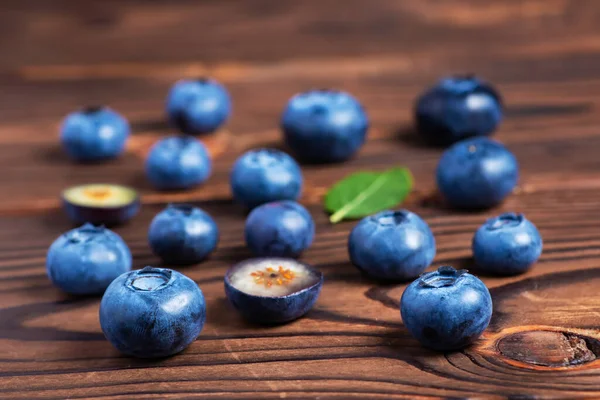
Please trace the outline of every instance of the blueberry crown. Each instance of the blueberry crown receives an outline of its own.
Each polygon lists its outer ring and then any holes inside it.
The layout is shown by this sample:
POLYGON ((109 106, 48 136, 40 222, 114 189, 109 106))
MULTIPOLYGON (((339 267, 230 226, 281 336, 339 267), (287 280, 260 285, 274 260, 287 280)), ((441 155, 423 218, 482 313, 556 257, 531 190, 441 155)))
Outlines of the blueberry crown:
POLYGON ((409 212, 405 210, 399 210, 395 211, 387 210, 389 211, 384 211, 377 214, 371 218, 379 224, 385 226, 393 226, 400 225, 409 221, 409 212))
POLYGON ((317 92, 325 94, 329 94, 338 93, 339 91, 334 89, 328 88, 320 88, 316 89, 313 89, 314 92, 317 92))
POLYGON ((286 154, 280 150, 269 148, 261 148, 259 149, 251 150, 248 154, 248 158, 250 162, 266 166, 270 166, 274 164, 283 162, 285 158, 286 154))
POLYGON ((523 214, 509 213, 505 213, 497 217, 489 219, 486 223, 486 230, 498 230, 506 228, 510 228, 519 226, 525 219, 523 214))
POLYGON ((159 290, 165 288, 171 283, 173 276, 173 271, 169 269, 157 268, 147 266, 140 270, 131 272, 126 284, 131 289, 137 291, 143 291, 147 292, 159 290))
POLYGON ((468 73, 466 74, 459 74, 442 79, 434 90, 440 88, 446 92, 461 96, 466 96, 472 93, 481 93, 489 95, 493 98, 502 106, 503 101, 499 94, 492 86, 478 78, 477 76, 472 73, 468 73))
POLYGON ((83 108, 81 111, 83 114, 87 114, 88 115, 97 113, 105 109, 107 107, 100 105, 91 105, 83 108))
POLYGON ((450 266, 442 266, 436 271, 424 274, 419 279, 419 286, 426 288, 438 288, 452 286, 464 275, 469 271, 463 269, 457 270, 450 266))
POLYGON ((99 226, 95 226, 90 223, 86 223, 78 228, 70 231, 64 234, 68 242, 72 244, 85 243, 93 241, 101 237, 107 239, 111 239, 110 236, 106 235, 107 230, 103 225, 99 226))
POLYGON ((170 149, 179 150, 183 149, 197 141, 194 137, 186 135, 179 135, 166 139, 165 143, 170 149))
POLYGON ((181 203, 183 204, 169 204, 167 207, 168 210, 173 213, 179 213, 188 216, 192 215, 195 211, 196 209, 197 208, 189 204, 185 204, 181 203))

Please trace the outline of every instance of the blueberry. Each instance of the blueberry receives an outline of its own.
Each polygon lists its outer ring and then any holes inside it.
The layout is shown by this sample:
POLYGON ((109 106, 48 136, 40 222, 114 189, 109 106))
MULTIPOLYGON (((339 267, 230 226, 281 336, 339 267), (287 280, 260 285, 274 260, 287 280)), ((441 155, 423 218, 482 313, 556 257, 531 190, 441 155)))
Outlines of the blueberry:
POLYGON ((248 216, 245 226, 245 236, 246 242, 251 251, 258 256, 287 257, 298 257, 300 253, 311 245, 314 237, 315 228, 313 219, 309 212, 301 205, 293 201, 270 202, 255 208, 248 216))
POLYGON ((405 280, 415 278, 430 265, 436 255, 436 246, 434 237, 428 225, 418 215, 406 210, 393 211, 387 210, 362 219, 352 230, 348 239, 348 249, 351 261, 358 269, 376 279, 391 280, 405 280))
POLYGON ((519 174, 517 161, 514 155, 500 143, 486 138, 472 138, 458 142, 444 152, 437 167, 437 185, 443 197, 452 207, 467 209, 481 209, 493 207, 503 201, 505 197, 511 193, 517 184, 519 174))
POLYGON ((151 223, 148 236, 150 245, 154 253, 166 263, 174 265, 188 265, 201 262, 215 249, 219 238, 219 230, 214 220, 209 214, 198 208, 180 203, 179 205, 170 205, 155 216, 151 223))
POLYGON ((106 184, 87 184, 68 188, 62 192, 62 200, 63 208, 70 219, 76 223, 80 224, 88 222, 97 225, 102 225, 111 226, 125 223, 137 214, 141 205, 139 196, 135 190, 125 186, 106 184))
POLYGON ((78 295, 86 295, 101 294, 116 277, 131 269, 132 257, 129 248, 119 235, 103 227, 95 227, 90 224, 86 224, 62 235, 53 242, 47 253, 46 264, 48 277, 54 285, 68 293, 78 295))
POLYGON ((61 133, 61 143, 69 157, 76 161, 87 162, 100 161, 115 158, 124 152, 126 142, 130 133, 130 128, 126 119, 108 107, 90 107, 68 114, 62 122, 61 133))
POLYGON ((168 95, 167 102, 167 112, 171 123, 183 133, 190 134, 203 134, 212 132, 216 130, 227 121, 231 113, 231 101, 228 93, 224 86, 212 79, 198 79, 194 80, 180 80, 173 85, 168 95))
POLYGON ((489 324, 492 313, 492 301, 489 291, 481 280, 463 270, 458 271, 451 267, 440 267, 437 271, 424 274, 409 285, 405 290, 401 299, 401 315, 404 324, 412 336, 418 340, 425 346, 436 350, 445 351, 457 350, 473 343, 483 332, 489 324))
POLYGON ((538 259, 542 252, 542 239, 536 227, 521 214, 506 213, 486 221, 476 232, 473 238, 472 245, 474 258, 477 265, 482 271, 500 275, 512 275, 526 272, 538 259))
POLYGON ((101 301, 99 314, 101 327, 107 339, 121 352, 127 355, 143 358, 154 358, 165 357, 178 353, 190 345, 199 335, 205 322, 206 308, 204 296, 195 282, 181 273, 168 269, 145 267, 144 269, 132 271, 121 275, 110 284, 101 301))
POLYGON ((248 320, 259 323, 268 324, 284 323, 301 317, 310 310, 318 298, 323 282, 323 273, 307 265, 292 259, 278 258, 258 258, 244 261, 232 267, 226 274, 224 279, 226 295, 233 306, 248 320))
POLYGON ((425 139, 434 144, 441 145, 447 145, 469 137, 478 136, 488 136, 494 132, 502 119, 503 109, 501 98, 495 89, 487 83, 473 76, 453 77, 443 79, 420 96, 415 107, 415 115, 418 131, 425 139))
POLYGON ((151 149, 146 162, 146 173, 151 183, 159 190, 168 190, 187 189, 198 185, 206 181, 211 173, 211 160, 208 151, 202 142, 190 136, 171 136, 157 142, 151 149))
POLYGON ((299 166, 293 158, 281 151, 273 149, 255 149, 247 152, 237 159, 233 167, 230 177, 231 188, 235 199, 249 208, 253 208, 262 204, 279 200, 296 200, 301 194, 303 180, 301 171, 299 166))
POLYGON ((350 158, 358 151, 365 141, 369 125, 368 118, 363 108, 356 98, 345 92, 330 90, 314 90, 295 95, 289 101, 283 113, 281 122, 286 143, 300 159, 313 162, 339 162, 350 158))

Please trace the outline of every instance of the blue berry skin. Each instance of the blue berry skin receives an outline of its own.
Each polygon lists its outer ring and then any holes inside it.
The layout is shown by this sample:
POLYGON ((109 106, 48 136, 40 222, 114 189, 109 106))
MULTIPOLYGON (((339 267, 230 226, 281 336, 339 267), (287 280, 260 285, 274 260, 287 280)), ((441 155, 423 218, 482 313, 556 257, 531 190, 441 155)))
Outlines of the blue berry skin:
POLYGON ((392 211, 388 210, 362 219, 352 230, 348 239, 348 249, 351 262, 364 273, 376 279, 385 280, 410 280, 420 275, 432 262, 436 253, 436 244, 432 232, 427 223, 417 215, 407 210, 392 211))
POLYGON ((308 210, 301 205, 293 201, 270 202, 253 209, 247 218, 245 226, 245 237, 248 247, 255 255, 263 257, 297 257, 312 244, 315 231, 314 221, 308 210))
POLYGON ((152 221, 148 232, 149 243, 155 255, 161 258, 165 263, 173 265, 189 265, 201 262, 216 248, 219 238, 219 231, 216 223, 209 214, 198 208, 183 204, 170 205, 164 210, 157 214, 152 221))
POLYGON ((369 125, 368 117, 359 101, 349 94, 341 91, 327 90, 314 90, 295 95, 289 101, 283 113, 281 123, 286 143, 300 159, 311 162, 323 163, 344 161, 350 158, 358 151, 365 141, 369 125))
POLYGON ((136 270, 123 274, 113 281, 107 289, 101 301, 99 314, 101 327, 105 336, 117 350, 127 355, 142 358, 157 358, 166 357, 180 352, 189 346, 199 335, 204 325, 206 316, 206 308, 204 296, 195 282, 181 273, 168 269, 145 267, 144 269, 136 270))
POLYGON ((90 224, 86 224, 78 228, 69 231, 62 235, 53 242, 47 253, 46 264, 48 277, 54 285, 68 293, 76 295, 93 295, 103 293, 110 283, 121 274, 130 270, 132 263, 132 258, 129 248, 119 235, 103 227, 96 227, 90 224))
POLYGON ((488 220, 476 231, 472 241, 473 256, 477 265, 481 271, 499 275, 513 275, 526 272, 540 257, 543 245, 541 236, 535 225, 525 218, 523 214, 505 213, 488 220))
POLYGON ((180 80, 173 85, 168 95, 167 102, 167 111, 171 124, 184 133, 193 135, 210 133, 216 130, 224 124, 230 116, 232 107, 230 97, 224 86, 212 79, 180 80))
POLYGON ((63 148, 71 159, 81 162, 95 162, 115 158, 123 153, 130 131, 129 123, 125 118, 110 108, 102 107, 90 107, 71 113, 65 117, 62 123, 60 138, 63 148))
MULTIPOLYGON (((246 293, 233 286, 230 280, 230 276, 235 269, 249 263, 255 263, 262 259, 249 259, 238 264, 231 268, 225 275, 224 283, 226 295, 229 301, 238 312, 247 320, 255 323, 267 325, 283 324, 297 319, 303 316, 312 309, 320 294, 324 281, 323 274, 319 271, 305 264, 302 264, 309 273, 315 277, 315 283, 308 287, 301 290, 284 296, 274 297, 260 296, 246 293)), ((277 265, 277 259, 272 259, 274 263, 273 265, 277 265)))
POLYGON ((487 136, 493 133, 501 122, 503 115, 502 101, 497 91, 489 84, 475 77, 468 76, 464 77, 452 77, 443 79, 420 96, 415 107, 415 115, 418 132, 430 143, 438 145, 448 145, 469 137, 478 136, 487 136))
POLYGON ((157 142, 151 149, 146 162, 146 173, 149 180, 156 189, 163 190, 177 190, 188 189, 201 184, 207 180, 211 173, 212 168, 212 164, 209 153, 202 142, 190 136, 171 136, 157 142))
POLYGON ((451 267, 444 266, 433 272, 424 274, 409 285, 405 290, 401 299, 401 314, 404 325, 413 337, 420 341, 423 346, 440 351, 451 351, 460 349, 473 343, 483 332, 489 324, 492 314, 492 300, 488 289, 481 280, 463 270, 458 271, 451 267))
POLYGON ((230 177, 231 190, 236 201, 251 209, 265 203, 281 200, 297 200, 302 190, 303 180, 300 167, 292 157, 279 150, 262 148, 248 151, 238 158, 233 167, 230 177))
POLYGON ((519 175, 519 168, 516 158, 508 149, 498 142, 485 138, 472 138, 458 142, 444 152, 437 167, 437 185, 442 195, 450 206, 460 209, 483 209, 492 207, 502 202, 513 190, 517 184, 519 175))

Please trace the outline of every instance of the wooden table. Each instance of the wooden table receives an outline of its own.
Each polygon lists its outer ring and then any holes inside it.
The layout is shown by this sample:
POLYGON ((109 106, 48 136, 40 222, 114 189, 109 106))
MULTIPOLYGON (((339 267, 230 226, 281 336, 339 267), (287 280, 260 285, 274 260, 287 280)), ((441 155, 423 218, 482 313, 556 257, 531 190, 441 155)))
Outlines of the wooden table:
POLYGON ((600 396, 600 112, 600 3, 590 0, 456 0, 184 1, 73 1, 6 0, 0 13, 0 188, 0 398, 211 398, 272 398, 371 399, 450 397, 572 398, 600 396), (120 356, 103 337, 98 323, 98 298, 71 298, 52 287, 45 274, 45 252, 54 238, 72 227, 59 208, 58 194, 67 185, 101 181, 129 184, 141 190, 144 205, 141 214, 127 226, 117 229, 133 250, 135 268, 159 264, 148 248, 146 234, 150 219, 169 201, 191 201, 214 215, 222 232, 219 249, 208 262, 180 270, 198 282, 208 300, 208 322, 198 340, 184 353, 165 360, 145 361, 120 356), (347 259, 346 239, 353 222, 329 225, 320 200, 329 185, 354 170, 384 168, 395 165, 409 166, 416 178, 416 188, 405 205, 429 221, 438 241, 438 253, 434 264, 469 268, 472 232, 488 217, 503 211, 523 212, 539 226, 546 245, 540 262, 527 274, 510 278, 484 277, 494 300, 494 315, 488 330, 478 344, 461 352, 441 354, 425 350, 409 336, 400 319, 398 302, 405 285, 379 285, 362 277, 347 259), (302 198, 318 223, 316 241, 301 259, 322 269, 327 280, 317 306, 303 319, 281 327, 265 328, 245 324, 226 302, 221 278, 229 265, 250 256, 243 241, 244 212, 230 200, 227 172, 238 154, 255 146, 281 146, 278 119, 286 100, 296 92, 313 87, 343 88, 356 95, 365 105, 373 122, 368 143, 354 160, 343 164, 305 167, 306 189, 302 198), (496 136, 517 154, 523 175, 518 190, 501 207, 482 213, 458 213, 446 209, 435 200, 434 169, 441 150, 422 146, 410 128, 413 98, 441 75, 474 71, 497 84, 507 102, 507 117, 496 136), (143 157, 153 141, 170 132, 164 121, 164 100, 170 85, 177 79, 208 74, 220 79, 231 91, 236 109, 227 131, 205 139, 215 159, 215 171, 207 185, 191 192, 163 194, 151 190, 143 174, 143 157), (81 166, 67 161, 58 144, 58 125, 65 114, 86 104, 108 104, 128 116, 134 129, 125 157, 103 165, 81 166))

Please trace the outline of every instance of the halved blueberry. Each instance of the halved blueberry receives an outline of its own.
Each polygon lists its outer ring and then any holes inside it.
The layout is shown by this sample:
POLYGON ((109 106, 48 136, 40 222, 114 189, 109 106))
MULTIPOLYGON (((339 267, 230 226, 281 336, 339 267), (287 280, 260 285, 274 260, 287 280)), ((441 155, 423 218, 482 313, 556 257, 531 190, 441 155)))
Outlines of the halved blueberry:
POLYGON ((138 213, 141 205, 139 195, 134 189, 120 185, 106 184, 87 184, 78 186, 70 187, 63 191, 62 198, 63 207, 66 213, 75 223, 79 224, 88 222, 97 225, 101 225, 111 226, 125 223, 138 213))
POLYGON ((238 263, 227 271, 224 281, 227 297, 234 307, 241 313, 243 317, 251 321, 266 324, 275 324, 289 322, 302 316, 310 310, 319 296, 323 282, 323 274, 310 266, 289 258, 254 258, 238 263))

